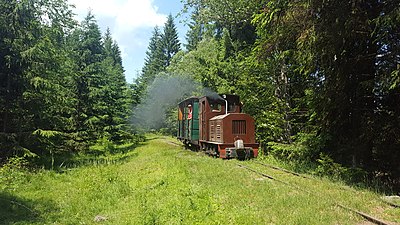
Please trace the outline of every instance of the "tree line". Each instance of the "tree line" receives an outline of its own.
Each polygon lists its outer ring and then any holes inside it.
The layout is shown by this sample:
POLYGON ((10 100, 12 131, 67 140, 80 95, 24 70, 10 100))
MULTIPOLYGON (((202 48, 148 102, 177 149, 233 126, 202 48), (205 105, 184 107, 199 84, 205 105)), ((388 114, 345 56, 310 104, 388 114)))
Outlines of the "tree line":
MULTIPOLYGON (((140 77, 131 85, 126 84, 120 50, 109 31, 102 35, 93 14, 89 13, 81 23, 75 21, 69 5, 64 0, 0 0, 0 111, 0 156, 2 161, 13 155, 46 156, 58 153, 83 151, 100 139, 116 142, 133 139, 132 125, 128 124, 133 105, 139 104, 156 77, 178 74, 200 83, 205 87, 220 93, 239 94, 244 104, 244 110, 256 118, 258 139, 264 152, 285 160, 303 163, 314 162, 322 172, 362 178, 377 178, 398 187, 400 182, 400 105, 400 16, 399 1, 369 0, 365 1, 265 0, 248 1, 240 0, 185 0, 183 12, 190 16, 189 27, 184 48, 180 44, 173 18, 169 15, 163 28, 154 28, 140 77)), ((164 124, 172 134, 175 114, 171 112, 164 124)))
POLYGON ((400 187, 400 90, 400 1, 369 0, 365 1, 269 0, 246 1, 242 0, 185 0, 183 12, 191 16, 184 50, 177 51, 169 62, 158 54, 160 32, 156 27, 151 40, 145 66, 136 84, 144 87, 160 72, 183 75, 201 82, 204 86, 221 93, 240 94, 246 112, 254 116, 257 124, 257 137, 264 151, 282 159, 300 162, 315 162, 324 173, 336 173, 353 178, 373 178, 400 187))
POLYGON ((118 45, 112 38, 109 29, 105 34, 101 33, 93 14, 89 12, 85 19, 80 24, 73 19, 72 7, 62 0, 0 0, 0 156, 2 163, 9 157, 17 155, 38 158, 48 157, 57 154, 70 153, 83 151, 100 139, 106 139, 113 142, 121 142, 125 140, 131 140, 133 136, 129 129, 128 120, 131 109, 132 94, 125 80, 120 49, 118 45))

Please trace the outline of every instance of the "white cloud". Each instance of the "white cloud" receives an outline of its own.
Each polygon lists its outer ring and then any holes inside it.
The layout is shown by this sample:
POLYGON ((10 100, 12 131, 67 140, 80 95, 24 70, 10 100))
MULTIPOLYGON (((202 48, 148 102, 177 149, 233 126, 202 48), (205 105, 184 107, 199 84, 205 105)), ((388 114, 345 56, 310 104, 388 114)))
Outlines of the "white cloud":
POLYGON ((78 15, 80 21, 86 16, 89 9, 90 9, 99 21, 102 18, 113 21, 113 25, 112 29, 115 37, 120 40, 121 36, 140 28, 153 27, 157 25, 162 26, 166 20, 166 16, 157 12, 158 8, 153 4, 153 0, 68 0, 77 7, 75 11, 78 15))
POLYGON ((163 27, 168 15, 162 13, 177 13, 180 9, 181 4, 179 0, 92 0, 68 0, 70 4, 76 5, 74 11, 77 15, 76 19, 80 22, 85 18, 90 9, 94 15, 103 34, 108 26, 111 31, 113 39, 116 40, 120 48, 124 67, 126 71, 125 74, 128 82, 132 82, 143 66, 144 61, 148 44, 152 34, 153 28, 156 26, 163 27), (159 9, 156 5, 157 3, 164 7, 159 9))

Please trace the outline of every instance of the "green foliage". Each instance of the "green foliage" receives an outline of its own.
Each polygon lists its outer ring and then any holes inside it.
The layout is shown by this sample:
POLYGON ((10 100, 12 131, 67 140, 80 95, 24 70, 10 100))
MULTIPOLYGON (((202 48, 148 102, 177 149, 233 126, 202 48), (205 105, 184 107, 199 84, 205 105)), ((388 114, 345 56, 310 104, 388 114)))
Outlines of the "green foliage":
POLYGON ((326 141, 323 137, 319 137, 314 133, 298 133, 293 142, 294 143, 288 144, 273 142, 269 142, 267 148, 269 149, 268 153, 273 155, 274 157, 279 158, 283 160, 296 161, 300 162, 301 161, 305 161, 309 162, 313 161, 318 158, 319 153, 322 151, 326 141))
MULTIPOLYGON (((325 176, 337 180, 341 180, 349 183, 361 186, 367 186, 371 187, 371 180, 368 176, 368 173, 362 169, 357 167, 353 168, 344 167, 344 166, 340 164, 335 162, 332 158, 325 154, 321 153, 319 158, 317 161, 318 165, 313 173, 320 176, 325 176)), ((385 187, 381 182, 379 185, 372 187, 380 191, 385 187)), ((372 182, 380 183, 374 177, 372 182)))
POLYGON ((186 35, 187 44, 185 46, 188 51, 190 51, 195 50, 198 44, 202 39, 205 31, 205 24, 200 21, 199 14, 199 7, 201 6, 196 6, 198 7, 195 7, 194 11, 191 15, 191 21, 188 26, 189 26, 189 29, 186 35))
MULTIPOLYGON (((196 16, 196 20, 206 25, 216 25, 207 27, 205 29, 215 30, 215 32, 210 32, 219 36, 221 31, 224 28, 228 30, 233 40, 240 46, 247 47, 255 42, 255 35, 254 28, 250 23, 252 16, 260 10, 263 6, 263 1, 259 0, 249 2, 244 0, 223 0, 225 1, 217 0, 206 1, 196 0, 185 0, 184 3, 186 8, 196 8, 193 12, 196 16)), ((192 30, 198 29, 195 25, 192 30)))
POLYGON ((116 143, 112 141, 108 138, 107 137, 103 137, 102 139, 97 140, 96 144, 93 145, 89 147, 87 151, 83 152, 83 156, 84 158, 86 154, 90 156, 92 155, 95 156, 101 156, 99 155, 108 156, 120 153, 124 154, 132 150, 141 142, 145 141, 145 137, 142 135, 137 135, 133 138, 127 139, 126 138, 124 143, 116 143))
MULTIPOLYGON (((350 1, 339 3, 332 1, 253 1, 209 0, 211 1, 186 0, 184 10, 191 13, 192 22, 188 33, 189 51, 176 55, 168 70, 190 76, 215 91, 239 94, 244 104, 244 111, 251 114, 256 119, 257 138, 264 150, 269 147, 273 153, 286 159, 307 160, 314 162, 322 152, 329 154, 334 163, 338 163, 344 168, 360 168, 369 174, 395 186, 399 183, 400 171, 397 165, 400 158, 398 133, 400 132, 399 121, 399 51, 400 35, 399 6, 397 2, 375 1, 366 2, 350 1)), ((344 174, 352 174, 357 177, 358 172, 345 171, 344 174)))
POLYGON ((95 156, 101 155, 105 155, 111 153, 111 154, 116 152, 117 146, 117 145, 104 136, 101 140, 100 138, 95 145, 89 147, 88 153, 91 155, 97 155, 95 156))
POLYGON ((348 169, 344 167, 340 164, 335 162, 334 161, 332 158, 325 154, 321 153, 320 157, 317 161, 319 165, 318 166, 316 169, 315 173, 318 175, 322 176, 323 175, 335 178, 337 179, 342 177, 348 170, 348 169))
POLYGON ((121 55, 118 45, 112 40, 110 32, 106 33, 103 43, 99 28, 93 16, 90 12, 80 26, 73 19, 73 15, 70 7, 65 1, 57 0, 37 0, 33 1, 0 1, 1 10, 0 15, 0 102, 2 106, 0 110, 0 161, 4 162, 8 158, 16 155, 29 157, 31 161, 53 166, 57 161, 58 156, 72 155, 75 151, 83 151, 94 141, 105 136, 114 142, 121 142, 125 139, 133 139, 127 124, 131 103, 129 90, 125 81, 121 55))
POLYGON ((169 71, 179 74, 183 74, 196 80, 201 82, 205 88, 207 87, 213 90, 217 90, 223 87, 222 83, 225 82, 219 76, 221 68, 220 67, 220 54, 219 49, 220 45, 218 41, 214 38, 205 39, 197 45, 197 49, 186 54, 178 55, 174 60, 177 62, 168 68, 169 71))
POLYGON ((28 170, 27 171, 28 162, 24 157, 20 157, 16 156, 16 157, 9 158, 7 162, 1 166, 0 171, 0 190, 3 192, 11 191, 14 190, 19 187, 19 183, 26 181, 28 170))
POLYGON ((160 132, 163 136, 164 135, 176 136, 178 130, 177 129, 176 120, 176 116, 178 113, 176 108, 173 108, 167 112, 165 124, 166 124, 162 129, 161 127, 160 132))
POLYGON ((1 158, 10 156, 10 149, 13 154, 22 154, 29 151, 39 156, 38 144, 36 139, 32 133, 37 129, 65 131, 72 127, 70 118, 72 114, 74 101, 72 93, 70 56, 68 50, 64 44, 66 32, 74 26, 71 12, 65 2, 57 1, 7 1, 2 3, 1 17, 4 19, 0 25, 2 29, 1 58, 8 60, 0 62, 1 72, 1 90, 0 94, 1 102, 5 104, 0 113, 0 120, 2 136, 12 140, 12 144, 0 143, 2 152, 1 158))

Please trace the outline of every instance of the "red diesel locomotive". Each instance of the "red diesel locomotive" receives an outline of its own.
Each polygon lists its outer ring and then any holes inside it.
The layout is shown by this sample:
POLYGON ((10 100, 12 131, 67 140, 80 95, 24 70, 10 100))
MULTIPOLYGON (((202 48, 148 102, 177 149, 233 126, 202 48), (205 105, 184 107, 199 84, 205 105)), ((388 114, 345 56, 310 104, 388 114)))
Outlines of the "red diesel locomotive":
POLYGON ((255 126, 254 119, 249 115, 241 112, 241 105, 239 96, 233 95, 210 95, 202 97, 191 97, 179 103, 178 116, 178 129, 177 138, 183 142, 187 147, 197 150, 202 150, 211 155, 225 159, 230 158, 247 159, 257 157, 259 144, 255 142, 255 126))

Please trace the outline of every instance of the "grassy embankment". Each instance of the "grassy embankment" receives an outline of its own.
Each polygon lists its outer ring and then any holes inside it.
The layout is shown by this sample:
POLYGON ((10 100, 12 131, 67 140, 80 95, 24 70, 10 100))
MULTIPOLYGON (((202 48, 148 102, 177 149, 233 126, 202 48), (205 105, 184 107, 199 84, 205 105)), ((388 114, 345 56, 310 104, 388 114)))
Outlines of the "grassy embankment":
POLYGON ((237 160, 224 160, 211 158, 198 153, 187 151, 170 143, 174 139, 154 138, 130 152, 121 155, 122 160, 109 164, 88 165, 57 172, 44 170, 33 173, 3 170, 0 174, 0 222, 7 224, 130 224, 337 224, 367 224, 358 216, 335 205, 339 203, 371 214, 389 221, 400 222, 400 210, 388 206, 379 201, 376 194, 363 190, 354 190, 343 185, 326 180, 308 180, 268 169, 249 161, 242 163, 308 190, 311 194, 275 181, 263 178, 237 166, 237 160))

